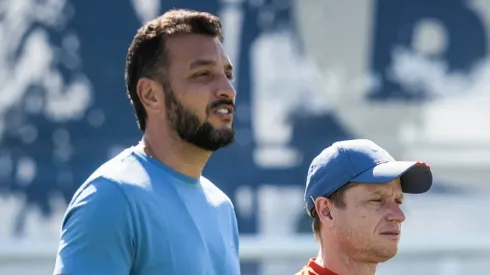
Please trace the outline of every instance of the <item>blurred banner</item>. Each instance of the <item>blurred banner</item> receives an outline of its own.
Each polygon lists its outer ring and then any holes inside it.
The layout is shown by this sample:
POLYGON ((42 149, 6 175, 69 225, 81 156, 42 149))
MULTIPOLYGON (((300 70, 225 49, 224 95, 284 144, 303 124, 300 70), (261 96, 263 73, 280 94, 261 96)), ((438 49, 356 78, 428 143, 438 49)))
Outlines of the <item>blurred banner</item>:
POLYGON ((133 110, 125 94, 124 68, 127 49, 137 28, 146 21, 173 7, 208 11, 220 16, 224 25, 225 47, 236 68, 237 108, 236 123, 238 139, 234 145, 214 154, 204 174, 222 188, 235 202, 241 232, 276 236, 311 232, 311 226, 303 208, 302 198, 306 172, 312 158, 325 147, 338 140, 361 137, 373 139, 399 159, 422 159, 429 163, 437 177, 432 195, 481 192, 490 186, 486 177, 490 167, 490 63, 488 58, 490 25, 490 0, 434 0, 343 0, 107 0, 103 1, 33 0, 1 0, 0 5, 0 172, 0 241, 24 240, 33 243, 39 240, 57 242, 63 211, 76 188, 102 163, 140 139, 133 110))

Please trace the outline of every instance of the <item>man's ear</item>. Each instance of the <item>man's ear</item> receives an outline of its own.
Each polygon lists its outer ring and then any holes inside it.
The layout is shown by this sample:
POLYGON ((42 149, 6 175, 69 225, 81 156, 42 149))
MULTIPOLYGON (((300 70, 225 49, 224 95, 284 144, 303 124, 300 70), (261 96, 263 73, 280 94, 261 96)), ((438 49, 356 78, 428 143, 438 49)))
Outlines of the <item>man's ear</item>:
POLYGON ((162 110, 163 102, 163 94, 162 87, 155 81, 149 78, 139 78, 137 85, 137 93, 140 100, 142 104, 145 108, 147 112, 159 112, 162 110))
POLYGON ((334 220, 331 212, 333 205, 333 204, 328 198, 322 197, 320 197, 316 199, 315 204, 315 210, 318 217, 322 222, 322 224, 325 224, 325 226, 331 226, 334 224, 334 220))

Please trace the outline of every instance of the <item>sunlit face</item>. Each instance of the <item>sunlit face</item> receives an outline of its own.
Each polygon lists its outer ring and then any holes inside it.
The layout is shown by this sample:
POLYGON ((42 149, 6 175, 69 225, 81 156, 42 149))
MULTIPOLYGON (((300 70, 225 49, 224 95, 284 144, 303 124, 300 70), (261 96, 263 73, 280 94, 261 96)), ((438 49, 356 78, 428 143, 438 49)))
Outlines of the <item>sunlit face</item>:
POLYGON ((209 36, 192 34, 190 35, 180 35, 170 38, 166 44, 166 49, 170 62, 168 70, 168 83, 164 83, 166 114, 170 125, 182 139, 205 150, 214 151, 231 143, 234 139, 235 134, 233 126, 233 118, 236 93, 232 85, 233 69, 228 57, 224 55, 223 46, 218 39, 209 36))
POLYGON ((396 254, 401 231, 401 223, 406 219, 400 207, 403 201, 402 191, 399 178, 386 184, 357 184, 346 191, 344 196, 345 206, 343 209, 332 206, 331 210, 332 220, 331 232, 333 239, 337 239, 339 243, 339 247, 344 250, 348 254, 359 260, 369 262, 383 262, 391 258, 396 254))

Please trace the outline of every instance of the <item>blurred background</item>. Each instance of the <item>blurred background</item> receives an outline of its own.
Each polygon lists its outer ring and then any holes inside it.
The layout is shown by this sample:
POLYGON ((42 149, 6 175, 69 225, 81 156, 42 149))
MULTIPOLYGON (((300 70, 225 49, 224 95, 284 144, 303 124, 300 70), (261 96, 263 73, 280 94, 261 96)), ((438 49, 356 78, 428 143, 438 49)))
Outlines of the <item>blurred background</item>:
POLYGON ((235 204, 241 236, 242 275, 272 275, 293 274, 317 253, 309 219, 303 209, 303 192, 308 164, 323 148, 338 140, 354 138, 369 138, 387 149, 397 159, 424 160, 432 167, 435 178, 434 188, 424 196, 409 196, 404 206, 406 216, 399 254, 392 260, 379 266, 378 275, 481 275, 490 273, 490 134, 490 1, 485 0, 197 0, 0 0, 0 274, 52 274, 62 219, 66 206, 77 187, 100 165, 126 147, 136 144, 141 137, 132 108, 125 94, 124 67, 127 50, 138 26, 171 8, 191 8, 210 12, 221 17, 224 25, 225 47, 236 68, 237 109, 236 122, 238 138, 234 145, 214 154, 204 173, 229 195, 235 204))

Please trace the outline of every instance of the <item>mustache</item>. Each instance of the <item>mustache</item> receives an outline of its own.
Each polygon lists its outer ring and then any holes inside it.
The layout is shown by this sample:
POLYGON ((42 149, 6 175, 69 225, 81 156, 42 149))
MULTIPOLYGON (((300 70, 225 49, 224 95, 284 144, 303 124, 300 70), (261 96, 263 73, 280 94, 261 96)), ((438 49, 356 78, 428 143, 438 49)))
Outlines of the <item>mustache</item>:
POLYGON ((224 105, 232 106, 235 111, 235 104, 232 100, 224 99, 220 99, 213 102, 208 106, 207 111, 209 114, 211 111, 211 110, 224 105))

